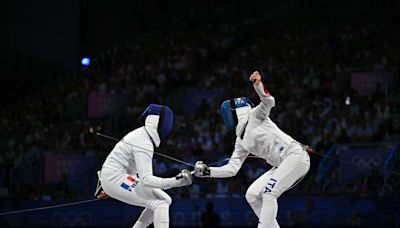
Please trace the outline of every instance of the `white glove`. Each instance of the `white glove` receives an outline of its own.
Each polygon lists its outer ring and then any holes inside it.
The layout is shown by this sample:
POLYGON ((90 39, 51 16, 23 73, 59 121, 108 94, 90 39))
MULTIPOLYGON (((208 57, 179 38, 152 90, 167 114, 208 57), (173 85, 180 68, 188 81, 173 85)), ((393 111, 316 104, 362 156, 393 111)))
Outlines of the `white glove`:
POLYGON ((201 178, 210 177, 210 169, 207 165, 202 162, 204 161, 197 161, 195 164, 194 171, 194 175, 201 178))
POLYGON ((192 183, 192 175, 190 171, 186 169, 183 169, 176 177, 175 175, 176 182, 175 187, 180 187, 193 184, 192 183))

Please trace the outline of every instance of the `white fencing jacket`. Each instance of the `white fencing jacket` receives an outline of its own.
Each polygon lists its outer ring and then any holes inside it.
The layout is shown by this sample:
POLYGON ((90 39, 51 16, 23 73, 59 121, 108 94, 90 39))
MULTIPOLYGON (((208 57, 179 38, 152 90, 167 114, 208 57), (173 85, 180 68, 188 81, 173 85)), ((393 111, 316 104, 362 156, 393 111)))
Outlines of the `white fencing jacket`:
POLYGON ((264 159, 271 165, 275 167, 278 167, 282 159, 282 153, 285 152, 290 144, 295 141, 294 139, 282 131, 277 126, 269 117, 271 109, 275 106, 275 98, 265 89, 261 81, 258 86, 253 85, 255 90, 259 96, 261 101, 259 105, 251 109, 248 113, 248 122, 245 128, 245 133, 242 140, 242 130, 237 129, 236 134, 237 136, 233 153, 229 161, 226 165, 219 167, 210 167, 210 177, 222 178, 235 176, 250 153, 264 159))
POLYGON ((121 141, 117 143, 106 159, 102 167, 102 172, 117 172, 126 173, 132 175, 138 175, 141 180, 143 185, 154 188, 167 189, 175 187, 177 183, 176 178, 161 178, 153 175, 153 169, 152 160, 154 152, 154 146, 158 147, 160 143, 160 139, 157 130, 159 115, 149 115, 146 119, 145 126, 136 129, 125 135, 121 141))

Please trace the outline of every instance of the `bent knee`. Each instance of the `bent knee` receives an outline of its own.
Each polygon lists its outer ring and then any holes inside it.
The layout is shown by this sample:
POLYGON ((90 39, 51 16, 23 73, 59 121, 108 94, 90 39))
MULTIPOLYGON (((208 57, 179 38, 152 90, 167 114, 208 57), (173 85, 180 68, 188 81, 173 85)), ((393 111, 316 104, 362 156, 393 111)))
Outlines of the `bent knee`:
POLYGON ((171 205, 172 203, 172 198, 165 192, 161 190, 157 189, 155 190, 153 190, 153 194, 157 197, 157 199, 161 201, 165 201, 168 205, 171 205))
POLYGON ((152 191, 155 198, 148 202, 148 207, 154 210, 157 208, 162 207, 168 207, 171 205, 172 201, 171 197, 165 192, 159 189, 155 189, 152 191))
POLYGON ((169 208, 170 204, 167 203, 169 202, 163 201, 159 203, 156 208, 169 208))
POLYGON ((154 211, 155 210, 158 208, 169 208, 170 204, 170 203, 164 200, 152 200, 147 203, 146 207, 149 208, 154 211))
POLYGON ((246 192, 245 197, 248 203, 251 203, 256 201, 260 199, 261 198, 260 196, 260 192, 257 192, 253 190, 250 187, 246 192))
POLYGON ((262 200, 265 201, 277 201, 278 196, 277 195, 277 194, 273 192, 269 192, 267 193, 263 193, 262 196, 262 200))
POLYGON ((172 204, 172 199, 168 194, 167 197, 166 196, 164 200, 168 205, 168 206, 172 204))

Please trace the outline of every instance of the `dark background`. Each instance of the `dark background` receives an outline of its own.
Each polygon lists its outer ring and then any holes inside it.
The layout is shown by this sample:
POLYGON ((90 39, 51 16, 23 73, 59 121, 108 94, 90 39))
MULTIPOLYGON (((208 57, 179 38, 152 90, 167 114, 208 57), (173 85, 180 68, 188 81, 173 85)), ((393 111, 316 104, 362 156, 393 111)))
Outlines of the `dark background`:
MULTIPOLYGON (((259 70, 267 87, 278 102, 270 116, 283 130, 302 143, 312 145, 318 153, 329 155, 340 161, 311 154, 312 168, 300 185, 282 195, 279 201, 278 222, 284 226, 400 226, 399 198, 400 184, 398 143, 400 138, 399 103, 400 30, 399 25, 400 2, 396 0, 319 1, 315 0, 247 1, 220 0, 216 1, 98 1, 92 0, 48 1, 29 1, 17 0, 1 2, 0 75, 1 88, 0 97, 0 184, 1 212, 79 201, 91 198, 96 181, 96 172, 115 143, 92 135, 93 131, 99 131, 119 138, 139 125, 136 120, 144 108, 151 102, 167 104, 173 109, 176 119, 173 134, 160 146, 160 151, 192 163, 199 159, 209 163, 228 157, 233 148, 234 134, 223 125, 218 112, 220 102, 231 97, 248 96, 257 103, 257 98, 246 78, 255 70, 259 70), (91 57, 92 65, 85 67, 80 64, 81 57, 91 57)), ((202 226, 208 202, 213 202, 214 210, 220 219, 220 226, 256 226, 257 220, 243 197, 248 186, 269 167, 264 161, 250 158, 236 177, 223 180, 195 180, 193 186, 168 191, 174 200, 171 210, 171 223, 174 227, 202 226)), ((0 216, 1 226, 132 226, 141 209, 109 200, 56 209, 0 216)), ((174 176, 184 166, 156 157, 154 164, 156 175, 174 176)))

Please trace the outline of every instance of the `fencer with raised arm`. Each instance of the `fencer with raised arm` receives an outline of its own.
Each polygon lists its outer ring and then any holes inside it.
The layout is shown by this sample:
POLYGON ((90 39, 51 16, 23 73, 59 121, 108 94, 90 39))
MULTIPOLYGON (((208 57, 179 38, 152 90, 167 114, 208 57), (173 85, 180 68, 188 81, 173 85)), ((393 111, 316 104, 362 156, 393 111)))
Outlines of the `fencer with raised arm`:
POLYGON ((277 200, 281 194, 289 189, 305 176, 310 167, 310 158, 307 152, 307 148, 303 145, 281 130, 269 117, 271 110, 275 105, 275 99, 265 88, 261 80, 261 75, 256 71, 250 76, 249 80, 253 82, 253 86, 261 101, 256 107, 252 108, 248 102, 246 97, 232 99, 224 101, 221 106, 221 115, 225 124, 230 128, 236 128, 236 140, 234 150, 228 163, 220 167, 209 167, 201 161, 196 162, 195 169, 195 175, 199 177, 224 178, 235 176, 241 167, 246 158, 250 154, 255 155, 266 160, 266 162, 273 167, 257 179, 248 189, 245 196, 247 201, 259 219, 258 228, 264 228, 279 227, 276 219, 278 208, 277 200))
POLYGON ((154 147, 158 147, 162 139, 164 139, 172 129, 173 123, 173 113, 169 107, 155 104, 151 104, 144 112, 140 118, 145 122, 143 126, 132 131, 125 135, 121 141, 117 143, 105 161, 99 174, 102 190, 97 198, 106 198, 109 196, 113 198, 129 204, 145 208, 137 221, 133 227, 136 228, 146 227, 153 223, 155 228, 164 228, 169 227, 169 207, 172 201, 170 196, 162 190, 189 185, 193 182, 191 174, 188 170, 183 170, 176 177, 166 178, 161 178, 153 175, 153 169, 152 162, 154 147))

